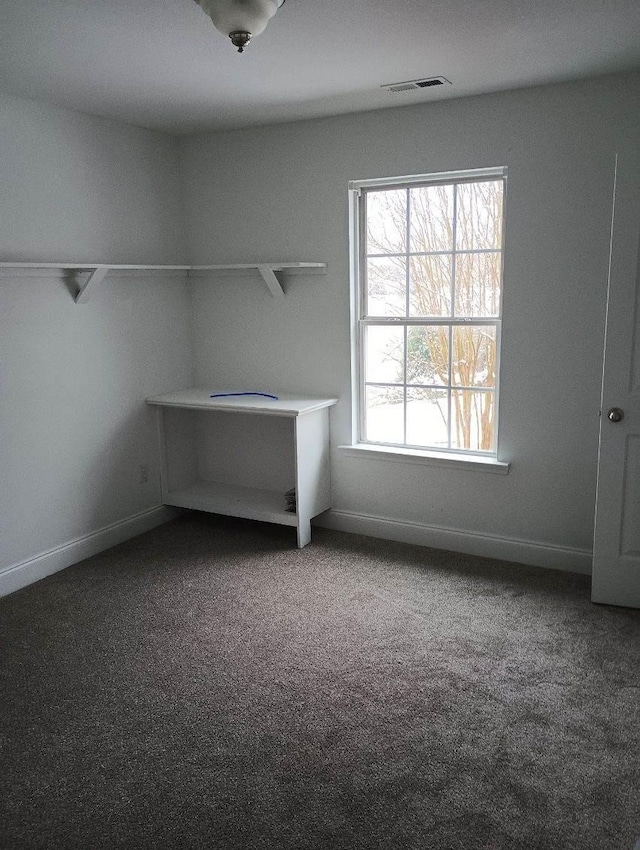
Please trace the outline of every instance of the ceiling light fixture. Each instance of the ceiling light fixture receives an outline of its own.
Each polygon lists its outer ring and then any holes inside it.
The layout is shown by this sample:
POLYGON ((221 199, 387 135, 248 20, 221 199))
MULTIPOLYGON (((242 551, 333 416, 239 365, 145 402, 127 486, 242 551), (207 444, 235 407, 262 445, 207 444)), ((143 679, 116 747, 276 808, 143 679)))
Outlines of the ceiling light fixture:
POLYGON ((211 19, 218 30, 229 36, 234 46, 238 48, 238 52, 242 53, 252 37, 259 35, 264 31, 269 21, 283 4, 286 0, 194 0, 211 19))

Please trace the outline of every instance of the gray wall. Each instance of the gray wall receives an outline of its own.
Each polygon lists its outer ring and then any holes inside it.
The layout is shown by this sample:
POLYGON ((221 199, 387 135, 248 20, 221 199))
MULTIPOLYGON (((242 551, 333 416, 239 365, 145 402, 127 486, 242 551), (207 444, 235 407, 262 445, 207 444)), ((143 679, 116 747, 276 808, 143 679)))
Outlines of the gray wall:
MULTIPOLYGON (((66 280, 54 274, 24 276, 4 273, 0 279, 0 569, 18 564, 160 504, 154 413, 143 404, 144 396, 191 384, 191 361, 188 287, 181 278, 109 277, 88 304, 75 305, 66 280), (139 464, 149 465, 149 482, 141 485, 139 464)), ((160 134, 12 98, 0 100, 0 260, 151 263, 178 262, 183 258, 175 140, 160 134)))
POLYGON ((329 262, 328 277, 295 278, 283 303, 274 302, 259 282, 234 279, 219 284, 199 283, 194 286, 195 371, 197 383, 279 388, 341 396, 333 418, 333 505, 345 517, 369 516, 396 520, 410 527, 459 531, 451 540, 505 538, 518 544, 525 558, 528 543, 539 552, 560 547, 587 556, 592 544, 599 401, 614 157, 618 148, 638 146, 640 76, 630 75, 281 126, 194 136, 180 144, 190 258, 196 263, 300 260, 329 262), (508 166, 500 448, 500 456, 513 464, 508 476, 350 457, 339 449, 351 436, 347 180, 444 171, 489 166, 508 166))
POLYGON ((0 260, 100 262, 113 263, 179 263, 183 260, 184 238, 178 201, 179 189, 176 165, 176 141, 166 135, 22 99, 0 96, 0 260))
POLYGON ((306 260, 329 262, 328 276, 292 279, 284 301, 275 301, 258 278, 186 283, 171 277, 109 278, 89 303, 76 306, 62 277, 3 275, 0 281, 0 565, 17 564, 159 505, 154 419, 142 403, 144 396, 192 384, 282 388, 341 397, 333 416, 333 502, 344 527, 358 528, 358 518, 379 517, 396 523, 369 525, 374 533, 396 528, 398 536, 501 555, 504 541, 515 543, 509 553, 543 563, 545 550, 588 555, 592 537, 600 382, 614 152, 639 147, 640 77, 631 75, 400 109, 175 140, 161 134, 16 99, 0 99, 0 260, 176 263, 306 260), (340 447, 351 437, 347 180, 498 165, 509 168, 501 413, 501 456, 513 464, 509 476, 349 457, 340 447), (150 482, 139 484, 139 464, 149 464, 150 482))

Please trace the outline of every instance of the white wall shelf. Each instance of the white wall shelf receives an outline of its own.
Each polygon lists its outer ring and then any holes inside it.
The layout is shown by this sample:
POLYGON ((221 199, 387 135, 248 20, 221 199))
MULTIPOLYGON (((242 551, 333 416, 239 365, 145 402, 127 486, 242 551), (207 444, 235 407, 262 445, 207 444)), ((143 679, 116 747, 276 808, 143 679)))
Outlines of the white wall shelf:
POLYGON ((278 298, 284 297, 284 290, 282 284, 283 275, 298 274, 326 274, 326 263, 299 262, 297 263, 271 263, 192 266, 189 272, 190 277, 233 273, 245 275, 251 272, 256 272, 262 277, 273 297, 278 298))
POLYGON ((118 272, 129 271, 182 271, 189 277, 207 277, 230 273, 244 275, 254 272, 260 275, 273 296, 277 298, 285 297, 282 282, 282 276, 292 274, 326 274, 326 263, 299 262, 199 265, 169 265, 69 263, 7 262, 0 262, 0 274, 15 272, 27 273, 35 271, 46 272, 59 271, 71 274, 85 274, 84 279, 79 284, 75 299, 76 303, 85 303, 110 271, 118 272))
POLYGON ((279 394, 277 399, 254 395, 235 395, 210 398, 214 390, 189 389, 147 398, 146 402, 157 407, 161 468, 162 502, 168 505, 257 520, 295 527, 300 549, 311 541, 311 519, 330 507, 329 432, 329 409, 338 399, 313 398, 279 394), (293 487, 296 492, 296 512, 286 511, 285 492, 293 487), (255 476, 257 486, 247 486, 246 480, 237 481, 238 474, 255 476), (267 418, 252 429, 247 424, 245 416, 267 418), (214 422, 216 414, 227 420, 214 422), (240 420, 227 414, 242 414, 240 420), (219 429, 214 434, 209 428, 213 425, 219 429), (267 428, 269 420, 276 428, 267 428), (256 438, 263 444, 255 447, 256 438))

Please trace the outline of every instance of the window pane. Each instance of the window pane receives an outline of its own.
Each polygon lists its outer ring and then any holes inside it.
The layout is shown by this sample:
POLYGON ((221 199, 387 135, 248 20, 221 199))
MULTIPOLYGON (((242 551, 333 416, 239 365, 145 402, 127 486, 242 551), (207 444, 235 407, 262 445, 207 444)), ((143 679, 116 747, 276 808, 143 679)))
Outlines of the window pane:
POLYGON ((406 202, 407 193, 405 189, 370 192, 366 194, 367 223, 367 254, 377 254, 404 253, 406 249, 406 202))
POLYGON ((461 183, 457 187, 456 250, 499 249, 502 243, 502 224, 503 182, 498 180, 478 183, 461 183))
POLYGON ((417 252, 451 251, 453 246, 453 185, 434 186, 422 187, 410 190, 410 251, 417 252))
POLYGON ((365 403, 366 407, 365 420, 365 439, 369 441, 400 444, 404 443, 404 412, 403 389, 399 387, 373 387, 367 386, 365 390, 365 403))
POLYGON ((406 258, 394 257, 392 258, 368 258, 367 263, 367 291, 368 295, 367 312, 368 316, 406 316, 406 258))
POLYGON ((442 384, 447 385, 449 381, 449 328, 445 326, 410 326, 407 330, 407 384, 442 384))
POLYGON ((496 371, 496 328, 492 326, 454 326, 452 330, 452 385, 468 387, 495 387, 496 371))
POLYGON ((455 390, 452 393, 452 447, 476 451, 494 451, 495 394, 493 391, 479 392, 455 390))
POLYGON ((448 448, 447 418, 448 414, 448 395, 446 390, 432 390, 407 388, 407 444, 415 446, 428 446, 434 448, 448 448))
POLYGON ((410 256, 410 316, 451 316, 452 260, 450 254, 443 256, 410 256))
POLYGON ((393 383, 404 382, 404 327, 367 327, 365 337, 365 378, 367 382, 393 383))
POLYGON ((455 299, 455 316, 484 317, 499 316, 500 298, 501 253, 480 253, 478 254, 460 254, 456 256, 455 299))

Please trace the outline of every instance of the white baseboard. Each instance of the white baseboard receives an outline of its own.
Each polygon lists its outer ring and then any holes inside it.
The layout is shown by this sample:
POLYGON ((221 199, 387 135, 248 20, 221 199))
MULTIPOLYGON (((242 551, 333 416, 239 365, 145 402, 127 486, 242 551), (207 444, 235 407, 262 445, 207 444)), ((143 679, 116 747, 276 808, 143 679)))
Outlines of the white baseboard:
POLYGON ((0 596, 7 595, 78 562, 147 531, 176 517, 180 513, 176 509, 165 506, 158 506, 102 528, 97 531, 68 542, 27 560, 8 567, 0 571, 0 596))
POLYGON ((591 575, 592 551, 524 540, 477 533, 412 522, 406 522, 341 510, 333 509, 314 519, 314 524, 322 527, 379 538, 420 545, 547 568, 591 575))
MULTIPOLYGON (((592 551, 511 538, 469 532, 412 522, 401 521, 333 509, 316 518, 314 524, 327 528, 374 537, 548 568, 591 575, 592 551)), ((100 529, 0 571, 0 596, 7 595, 78 562, 147 531, 176 517, 180 512, 168 506, 158 506, 100 529)))

